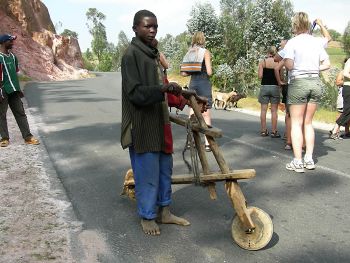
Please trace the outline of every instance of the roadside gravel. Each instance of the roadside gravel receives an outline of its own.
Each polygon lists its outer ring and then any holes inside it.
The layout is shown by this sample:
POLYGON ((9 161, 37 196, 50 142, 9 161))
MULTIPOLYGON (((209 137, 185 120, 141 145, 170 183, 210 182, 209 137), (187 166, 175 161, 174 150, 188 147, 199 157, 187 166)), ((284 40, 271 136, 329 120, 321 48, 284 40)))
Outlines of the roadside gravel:
MULTIPOLYGON (((79 262, 74 259, 73 239, 81 230, 81 224, 74 219, 70 202, 66 200, 65 194, 53 168, 43 144, 37 146, 25 145, 11 111, 8 110, 8 122, 10 134, 10 146, 0 149, 0 263, 54 262, 79 262)), ((26 110, 29 123, 33 134, 38 135, 36 122, 30 112, 26 110)))

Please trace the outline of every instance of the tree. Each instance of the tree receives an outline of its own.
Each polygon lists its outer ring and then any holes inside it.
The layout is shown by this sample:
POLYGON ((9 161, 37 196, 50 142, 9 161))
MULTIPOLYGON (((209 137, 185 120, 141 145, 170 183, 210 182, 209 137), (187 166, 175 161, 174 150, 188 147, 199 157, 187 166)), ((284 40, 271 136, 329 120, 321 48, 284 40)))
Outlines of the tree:
POLYGON ((246 43, 244 39, 244 33, 248 28, 248 24, 252 6, 251 0, 221 0, 221 7, 220 28, 222 28, 223 40, 223 47, 222 52, 217 52, 216 57, 213 59, 217 60, 217 64, 221 64, 228 63, 232 68, 240 57, 245 57, 247 53, 247 47, 246 43))
POLYGON ((330 35, 331 36, 333 41, 337 41, 341 40, 341 34, 335 30, 333 29, 329 29, 328 31, 330 35))
POLYGON ((106 18, 104 14, 100 12, 95 8, 89 8, 86 14, 88 22, 87 24, 86 24, 89 30, 89 32, 92 36, 93 38, 91 44, 92 49, 95 55, 96 55, 99 62, 102 60, 103 53, 106 51, 108 45, 105 26, 103 25, 102 21, 106 18))
POLYGON ((343 44, 344 50, 348 57, 349 55, 350 57, 350 21, 349 21, 347 26, 344 31, 343 36, 343 44))
POLYGON ((191 35, 187 32, 186 31, 174 37, 172 35, 168 34, 164 37, 159 39, 158 48, 165 55, 167 59, 170 63, 170 70, 174 70, 179 73, 179 68, 183 58, 186 53, 191 42, 191 35))
POLYGON ((71 37, 78 39, 78 34, 75 32, 68 29, 64 29, 64 30, 61 34, 62 36, 71 37))
POLYGON ((112 68, 116 70, 120 70, 122 57, 130 42, 126 35, 124 31, 120 31, 118 35, 118 40, 115 53, 112 60, 112 68))
POLYGON ((192 34, 197 31, 201 31, 205 34, 206 38, 206 45, 210 50, 220 43, 221 36, 219 28, 219 20, 215 13, 215 9, 213 7, 210 3, 206 3, 202 4, 198 3, 192 8, 190 16, 192 17, 188 20, 187 25, 189 33, 192 34))
POLYGON ((290 36, 286 35, 290 32, 290 17, 288 17, 289 14, 284 10, 283 3, 286 2, 290 3, 289 1, 279 0, 275 1, 271 0, 257 0, 254 5, 254 7, 251 12, 251 15, 249 23, 249 30, 246 31, 244 37, 248 45, 249 49, 253 48, 258 50, 260 54, 261 50, 266 50, 268 46, 275 45, 280 42, 280 40, 290 36), (289 20, 288 24, 286 27, 286 21, 289 20))
POLYGON ((293 14, 292 6, 289 0, 258 0, 254 1, 248 0, 221 0, 221 7, 222 14, 221 19, 221 23, 223 30, 223 40, 224 46, 221 50, 220 55, 220 64, 227 63, 232 67, 234 74, 234 84, 239 92, 246 92, 248 88, 256 87, 257 83, 257 64, 259 57, 263 56, 268 46, 275 45, 282 39, 287 39, 290 37, 291 25, 291 18, 293 14))
MULTIPOLYGON (((291 32, 291 19, 294 15, 293 6, 290 0, 275 0, 272 4, 272 9, 270 15, 271 15, 271 19, 274 23, 274 26, 277 33, 277 34, 282 38, 278 40, 286 39, 290 39, 292 37, 291 32)), ((280 42, 279 40, 278 43, 280 42)))
POLYGON ((220 87, 222 87, 222 90, 226 92, 229 92, 233 90, 232 87, 232 82, 234 75, 234 73, 231 67, 226 63, 218 66, 215 71, 216 72, 215 77, 215 84, 220 87), (229 89, 227 88, 228 86, 229 88, 229 89))

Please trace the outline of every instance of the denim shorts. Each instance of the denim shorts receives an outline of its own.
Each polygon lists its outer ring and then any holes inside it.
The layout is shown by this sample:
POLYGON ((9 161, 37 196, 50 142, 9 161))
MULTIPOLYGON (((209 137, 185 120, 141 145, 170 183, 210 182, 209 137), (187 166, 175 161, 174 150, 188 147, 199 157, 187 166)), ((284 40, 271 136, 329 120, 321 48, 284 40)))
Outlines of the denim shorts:
POLYGON ((210 109, 212 106, 212 88, 208 75, 204 72, 200 73, 194 74, 191 75, 191 79, 189 85, 189 89, 192 90, 196 91, 197 95, 204 97, 206 97, 208 100, 207 108, 210 109))
POLYGON ((288 90, 287 103, 290 104, 296 104, 315 103, 319 103, 321 99, 323 92, 323 85, 319 77, 312 77, 310 78, 306 78, 296 79, 292 80, 289 86, 288 90))
POLYGON ((279 104, 280 100, 280 90, 278 86, 274 85, 262 85, 260 89, 259 97, 258 99, 259 103, 264 104, 269 104, 267 103, 275 104, 279 104))

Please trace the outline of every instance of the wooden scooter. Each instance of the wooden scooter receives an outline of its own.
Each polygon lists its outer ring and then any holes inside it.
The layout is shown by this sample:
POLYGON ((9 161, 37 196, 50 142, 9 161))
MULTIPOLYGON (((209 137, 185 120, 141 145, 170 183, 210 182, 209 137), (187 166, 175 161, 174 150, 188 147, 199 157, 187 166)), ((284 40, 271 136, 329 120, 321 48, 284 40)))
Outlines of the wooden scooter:
MULTIPOLYGON (((195 175, 176 175, 172 176, 172 184, 190 184, 194 183, 207 186, 212 200, 217 198, 215 186, 215 182, 221 181, 225 181, 225 189, 233 205, 236 215, 233 220, 231 228, 232 236, 237 245, 244 249, 251 250, 258 250, 264 248, 271 240, 273 233, 273 224, 269 215, 262 210, 256 207, 248 206, 245 198, 237 181, 241 179, 249 179, 255 177, 256 173, 254 169, 230 170, 218 145, 214 139, 222 137, 222 131, 214 127, 208 127, 204 120, 196 99, 197 95, 186 91, 182 92, 189 97, 190 105, 195 113, 191 118, 170 114, 170 120, 179 125, 189 128, 194 141, 194 147, 191 147, 191 155, 196 154, 199 158, 202 168, 202 173, 195 175), (214 156, 222 173, 212 173, 209 167, 205 149, 200 137, 201 133, 205 135, 210 145, 211 152, 214 156)), ((135 197, 134 192, 134 181, 131 169, 125 176, 124 186, 122 194, 125 194, 132 198, 135 197)))

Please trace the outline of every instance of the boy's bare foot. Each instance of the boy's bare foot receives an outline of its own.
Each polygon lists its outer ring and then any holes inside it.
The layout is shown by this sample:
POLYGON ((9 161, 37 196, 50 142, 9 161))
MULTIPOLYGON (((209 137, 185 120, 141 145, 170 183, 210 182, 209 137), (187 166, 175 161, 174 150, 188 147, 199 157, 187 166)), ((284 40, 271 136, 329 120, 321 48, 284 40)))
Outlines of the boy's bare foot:
POLYGON ((167 207, 162 207, 159 209, 159 213, 157 218, 157 222, 165 224, 175 224, 179 225, 186 226, 190 225, 190 222, 183 218, 178 217, 172 214, 171 213, 168 205, 167 207))
POLYGON ((160 235, 160 231, 159 227, 155 221, 156 220, 153 220, 141 219, 141 223, 144 233, 150 235, 160 235))

